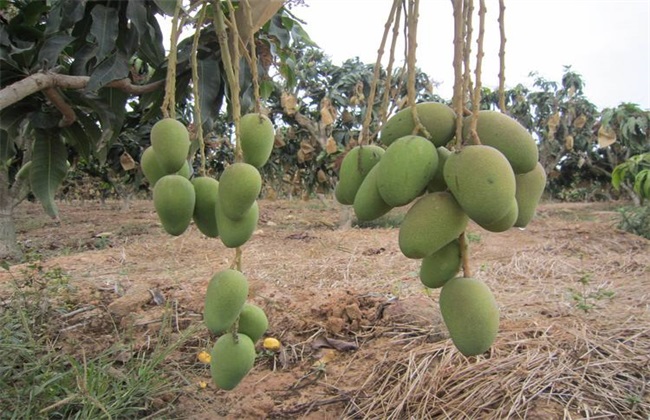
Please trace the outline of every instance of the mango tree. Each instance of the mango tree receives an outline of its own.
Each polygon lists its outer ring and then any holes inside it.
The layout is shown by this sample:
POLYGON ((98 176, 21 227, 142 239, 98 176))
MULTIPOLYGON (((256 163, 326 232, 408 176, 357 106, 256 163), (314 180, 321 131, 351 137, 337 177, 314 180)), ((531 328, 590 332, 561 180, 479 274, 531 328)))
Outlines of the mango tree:
MULTIPOLYGON (((16 241, 14 210, 30 190, 42 204, 47 214, 58 220, 58 211, 54 197, 68 169, 68 156, 74 154, 104 161, 111 146, 119 136, 130 104, 135 101, 143 112, 142 121, 159 119, 167 68, 162 33, 157 16, 181 13, 188 25, 196 23, 192 11, 200 2, 192 2, 188 7, 164 0, 146 1, 131 0, 118 2, 63 0, 53 2, 42 0, 17 0, 12 2, 0 2, 0 195, 0 259, 19 258, 22 252, 16 241), (142 71, 143 66, 150 67, 153 71, 142 71)), ((207 19, 199 29, 199 47, 196 55, 203 125, 209 127, 217 118, 224 96, 224 86, 220 61, 220 47, 211 20, 207 19)), ((176 56, 176 104, 185 104, 192 99, 190 58, 193 39, 186 39, 171 48, 176 56)), ((241 22, 242 32, 254 32, 282 6, 281 2, 250 1, 252 9, 252 25, 242 16, 235 16, 241 22)), ((194 118, 191 114, 184 115, 187 120, 194 118)))

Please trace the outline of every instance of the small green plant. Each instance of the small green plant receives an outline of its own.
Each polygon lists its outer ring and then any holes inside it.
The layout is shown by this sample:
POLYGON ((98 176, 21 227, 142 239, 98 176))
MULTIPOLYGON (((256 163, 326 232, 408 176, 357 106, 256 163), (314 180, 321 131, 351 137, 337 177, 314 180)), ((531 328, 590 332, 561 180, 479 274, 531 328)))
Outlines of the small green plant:
POLYGON ((403 212, 395 212, 391 211, 385 215, 373 220, 369 221, 359 221, 355 218, 353 221, 352 225, 361 228, 399 228, 402 223, 404 219, 405 213, 403 212))
POLYGON ((594 289, 591 285, 592 277, 592 273, 585 273, 577 280, 581 287, 577 288, 570 288, 569 291, 572 299, 575 303, 577 308, 585 312, 588 312, 595 308, 596 302, 605 299, 610 299, 616 294, 612 291, 604 288, 604 285, 598 286, 594 289))
POLYGON ((638 207, 624 207, 619 209, 620 219, 617 227, 625 231, 645 238, 650 240, 650 204, 638 207))
POLYGON ((466 236, 467 240, 471 243, 480 243, 481 241, 481 237, 480 233, 472 232, 466 232, 466 236))

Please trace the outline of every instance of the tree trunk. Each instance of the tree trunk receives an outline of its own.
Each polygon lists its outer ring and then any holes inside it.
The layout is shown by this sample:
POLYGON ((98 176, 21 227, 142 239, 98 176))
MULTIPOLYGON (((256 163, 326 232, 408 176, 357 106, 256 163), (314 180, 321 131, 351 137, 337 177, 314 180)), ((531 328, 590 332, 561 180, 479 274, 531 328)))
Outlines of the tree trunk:
POLYGON ((15 260, 19 260, 22 256, 22 252, 17 242, 15 224, 13 216, 14 200, 9 188, 8 175, 8 168, 4 167, 0 169, 0 261, 15 260))

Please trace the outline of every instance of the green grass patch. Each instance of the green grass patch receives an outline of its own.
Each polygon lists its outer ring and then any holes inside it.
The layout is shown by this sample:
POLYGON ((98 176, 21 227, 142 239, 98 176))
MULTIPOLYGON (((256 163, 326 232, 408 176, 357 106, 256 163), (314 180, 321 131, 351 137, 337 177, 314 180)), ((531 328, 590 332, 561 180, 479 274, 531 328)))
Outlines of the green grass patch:
POLYGON ((43 418, 60 419, 141 418, 161 410, 161 397, 174 391, 173 375, 164 365, 169 355, 183 345, 197 331, 192 327, 177 335, 172 334, 171 321, 164 321, 153 345, 147 350, 135 351, 125 359, 124 350, 129 345, 117 330, 111 347, 98 353, 89 354, 77 346, 66 346, 60 333, 61 315, 69 312, 74 306, 74 294, 67 275, 60 269, 45 270, 38 266, 32 266, 19 277, 14 277, 12 294, 0 303, 0 408, 2 419, 43 418), (73 355, 65 349, 74 349, 73 355))

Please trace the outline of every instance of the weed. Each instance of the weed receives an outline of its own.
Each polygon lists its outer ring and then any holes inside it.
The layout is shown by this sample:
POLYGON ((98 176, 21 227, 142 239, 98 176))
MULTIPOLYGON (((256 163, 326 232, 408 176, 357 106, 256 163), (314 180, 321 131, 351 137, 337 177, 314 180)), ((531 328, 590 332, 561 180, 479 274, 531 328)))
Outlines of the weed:
POLYGON ((189 328, 178 335, 173 334, 171 318, 164 322, 152 347, 135 353, 126 360, 120 356, 128 345, 118 334, 110 348, 90 356, 77 347, 77 354, 68 354, 62 349, 67 348, 60 334, 60 313, 69 311, 74 298, 68 275, 59 268, 47 270, 35 263, 19 276, 13 278, 14 287, 11 296, 0 304, 0 405, 1 418, 139 418, 160 409, 160 397, 173 391, 174 386, 163 364, 170 354, 184 344, 197 329, 189 328))
POLYGON ((621 218, 618 224, 618 228, 623 230, 645 238, 650 240, 650 205, 647 205, 639 207, 623 207, 618 210, 621 218))
POLYGON ((480 243, 482 238, 481 237, 480 233, 472 232, 466 232, 466 237, 469 243, 480 243))
POLYGON ((588 312, 595 308, 597 302, 606 299, 611 299, 615 294, 612 290, 605 289, 605 285, 601 285, 594 288, 591 287, 592 273, 585 273, 577 280, 580 285, 579 289, 571 288, 569 290, 572 299, 575 303, 577 308, 585 312, 588 312))
POLYGON ((360 221, 354 218, 352 225, 361 228, 399 228, 402 223, 404 219, 405 213, 403 212, 395 212, 391 211, 385 215, 378 218, 374 220, 368 221, 360 221))

